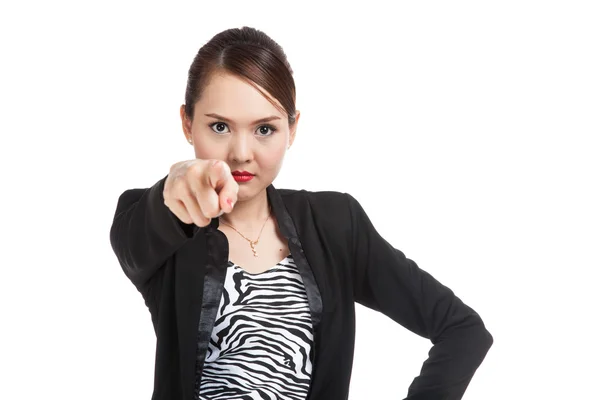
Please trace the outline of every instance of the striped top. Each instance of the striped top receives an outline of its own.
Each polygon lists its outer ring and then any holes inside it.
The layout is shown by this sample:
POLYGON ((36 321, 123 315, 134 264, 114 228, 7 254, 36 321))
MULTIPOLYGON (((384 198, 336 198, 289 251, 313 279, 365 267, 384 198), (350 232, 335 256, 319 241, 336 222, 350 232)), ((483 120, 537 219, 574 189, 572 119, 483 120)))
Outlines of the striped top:
POLYGON ((312 352, 313 334, 309 307, 303 283, 291 254, 271 268, 261 274, 251 274, 229 260, 223 291, 203 369, 199 396, 200 400, 243 399, 304 400, 307 395, 311 378, 313 356, 312 352))

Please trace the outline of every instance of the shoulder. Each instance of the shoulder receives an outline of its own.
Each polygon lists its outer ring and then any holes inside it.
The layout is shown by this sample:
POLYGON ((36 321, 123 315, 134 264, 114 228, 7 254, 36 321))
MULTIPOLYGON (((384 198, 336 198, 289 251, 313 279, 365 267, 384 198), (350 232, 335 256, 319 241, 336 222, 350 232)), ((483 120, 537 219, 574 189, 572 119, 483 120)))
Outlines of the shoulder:
POLYGON ((284 189, 276 189, 286 206, 290 210, 300 210, 310 208, 311 212, 320 216, 324 216, 331 220, 335 218, 347 219, 358 210, 363 210, 359 202, 350 194, 346 192, 328 190, 314 191, 303 189, 284 189))
POLYGON ((278 188, 277 191, 286 204, 288 203, 309 202, 311 205, 320 206, 347 204, 349 195, 347 193, 343 192, 327 190, 319 191, 314 191, 303 189, 294 189, 278 188))
POLYGON ((309 201, 322 202, 332 201, 351 202, 358 202, 350 193, 330 190, 312 191, 304 189, 276 188, 276 190, 282 198, 284 198, 292 200, 305 199, 309 201))
POLYGON ((149 187, 137 188, 130 188, 122 191, 117 200, 117 204, 116 215, 123 211, 142 200, 145 195, 150 200, 163 202, 162 194, 165 182, 168 176, 168 174, 149 187))
POLYGON ((340 251, 351 247, 352 240, 351 234, 354 230, 357 212, 360 208, 359 203, 349 193, 331 190, 312 191, 303 189, 298 190, 288 189, 277 189, 284 205, 295 224, 300 234, 311 235, 317 234, 323 240, 331 246, 341 245, 340 251))

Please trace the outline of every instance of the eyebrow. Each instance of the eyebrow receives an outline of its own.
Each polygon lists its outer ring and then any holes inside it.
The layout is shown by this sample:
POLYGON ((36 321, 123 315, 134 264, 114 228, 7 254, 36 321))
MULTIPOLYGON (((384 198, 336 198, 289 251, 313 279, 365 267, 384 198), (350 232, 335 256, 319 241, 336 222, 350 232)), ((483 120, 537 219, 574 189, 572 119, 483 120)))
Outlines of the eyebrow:
MULTIPOLYGON (((280 117, 276 116, 272 116, 268 117, 262 118, 253 122, 252 124, 256 124, 265 122, 269 122, 269 121, 281 119, 280 117)), ((232 120, 215 113, 208 113, 210 114, 205 114, 205 116, 212 117, 218 119, 223 120, 229 123, 233 123, 233 121, 232 120)))

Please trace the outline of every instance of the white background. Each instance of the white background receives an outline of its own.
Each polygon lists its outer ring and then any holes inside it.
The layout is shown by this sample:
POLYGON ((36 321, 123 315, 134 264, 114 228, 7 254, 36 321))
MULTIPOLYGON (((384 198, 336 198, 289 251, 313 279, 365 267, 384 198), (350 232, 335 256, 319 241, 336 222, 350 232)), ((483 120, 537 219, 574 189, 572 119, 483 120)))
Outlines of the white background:
MULTIPOLYGON (((199 48, 220 30, 246 25, 261 29, 282 45, 292 66, 298 91, 297 107, 302 113, 296 139, 274 184, 278 188, 347 191, 359 200, 382 236, 453 291, 480 314, 496 341, 468 387, 464 399, 561 399, 598 397, 599 321, 598 278, 600 231, 600 143, 600 15, 596 1, 517 1, 393 2, 369 1, 359 5, 297 2, 19 2, 0 5, 1 85, 2 238, 0 399, 151 399, 156 344, 149 313, 141 296, 124 275, 109 244, 109 232, 118 196, 125 189, 149 187, 166 174, 173 163, 193 157, 192 147, 184 140, 179 117, 189 66, 199 48)), ((401 399, 424 362, 431 343, 379 314, 358 305, 356 352, 349 399, 401 399)))

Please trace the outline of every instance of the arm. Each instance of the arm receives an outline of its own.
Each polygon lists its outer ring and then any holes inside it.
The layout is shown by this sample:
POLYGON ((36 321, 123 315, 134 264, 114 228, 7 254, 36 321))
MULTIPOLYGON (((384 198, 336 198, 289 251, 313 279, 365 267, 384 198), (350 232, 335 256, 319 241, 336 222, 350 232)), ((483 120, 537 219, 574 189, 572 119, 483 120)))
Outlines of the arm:
POLYGON ((433 345, 419 375, 409 387, 407 400, 457 400, 461 399, 471 379, 493 343, 493 338, 476 312, 465 304, 448 288, 439 282, 379 235, 358 201, 346 193, 348 197, 352 230, 352 247, 354 254, 354 290, 356 302, 384 314, 411 331, 432 341, 433 345))
POLYGON ((164 203, 163 191, 167 175, 151 187, 146 189, 131 189, 124 192, 119 197, 113 222, 110 231, 110 239, 111 245, 125 274, 139 290, 165 262, 171 255, 199 230, 192 224, 185 224, 176 217, 164 203))

